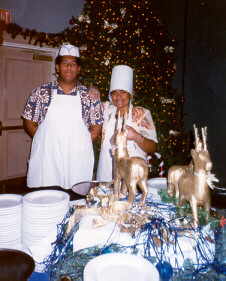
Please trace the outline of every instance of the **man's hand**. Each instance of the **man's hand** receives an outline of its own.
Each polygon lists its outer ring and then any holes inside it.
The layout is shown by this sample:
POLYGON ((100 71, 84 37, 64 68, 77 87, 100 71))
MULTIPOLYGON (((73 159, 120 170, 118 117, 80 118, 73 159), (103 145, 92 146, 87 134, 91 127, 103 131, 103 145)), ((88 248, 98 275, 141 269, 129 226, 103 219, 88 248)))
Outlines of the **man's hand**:
POLYGON ((92 141, 93 142, 95 142, 96 138, 100 135, 102 128, 102 124, 98 124, 100 125, 90 125, 90 130, 92 141))
POLYGON ((25 130, 30 137, 33 138, 36 132, 38 127, 38 123, 37 122, 33 122, 29 120, 25 119, 23 119, 23 125, 25 130))
POLYGON ((95 86, 90 86, 89 91, 88 93, 92 101, 99 99, 100 99, 100 93, 99 89, 95 86))

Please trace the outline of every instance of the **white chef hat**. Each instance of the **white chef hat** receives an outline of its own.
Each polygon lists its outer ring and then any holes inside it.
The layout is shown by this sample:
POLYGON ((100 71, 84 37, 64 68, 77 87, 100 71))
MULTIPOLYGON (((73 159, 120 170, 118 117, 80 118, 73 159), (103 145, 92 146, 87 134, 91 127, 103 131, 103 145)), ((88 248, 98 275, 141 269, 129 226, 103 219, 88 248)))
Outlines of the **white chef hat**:
POLYGON ((133 97, 133 69, 130 67, 126 65, 118 65, 113 68, 111 78, 109 94, 109 100, 112 101, 111 92, 117 89, 122 90, 124 90, 130 93, 131 97, 133 97))
POLYGON ((79 52, 79 48, 72 45, 68 43, 69 44, 66 44, 62 45, 60 49, 59 48, 59 52, 58 55, 63 56, 67 56, 80 57, 79 52))

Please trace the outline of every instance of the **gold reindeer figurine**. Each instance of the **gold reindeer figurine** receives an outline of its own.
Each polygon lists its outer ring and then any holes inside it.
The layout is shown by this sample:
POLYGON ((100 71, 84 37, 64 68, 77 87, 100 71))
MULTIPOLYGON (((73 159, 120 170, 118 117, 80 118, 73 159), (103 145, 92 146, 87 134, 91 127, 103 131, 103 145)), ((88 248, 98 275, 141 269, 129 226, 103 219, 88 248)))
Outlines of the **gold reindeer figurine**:
POLYGON ((114 157, 114 195, 116 200, 119 200, 119 189, 121 180, 123 180, 122 184, 121 193, 121 197, 127 195, 127 187, 128 189, 128 202, 132 208, 135 198, 137 189, 137 185, 139 186, 142 192, 142 196, 137 206, 141 206, 145 205, 148 192, 147 180, 148 176, 148 168, 147 164, 143 158, 139 157, 129 157, 127 146, 127 136, 128 132, 126 128, 126 124, 125 120, 127 119, 127 113, 124 117, 124 121, 122 130, 119 129, 120 112, 118 116, 117 126, 116 130, 114 134, 115 145, 113 153, 114 157))
POLYGON ((183 174, 180 178, 178 182, 179 194, 180 204, 183 205, 188 201, 191 207, 194 220, 194 226, 198 227, 199 218, 198 217, 198 207, 202 206, 207 213, 206 219, 209 220, 209 216, 211 200, 210 191, 207 181, 209 173, 212 168, 212 164, 209 153, 207 149, 207 128, 202 128, 202 141, 200 140, 196 126, 194 124, 195 138, 195 149, 191 149, 191 153, 193 160, 194 166, 194 170, 192 173, 189 169, 185 174, 183 174))
POLYGON ((193 165, 193 161, 192 161, 188 164, 190 165, 176 165, 171 167, 168 172, 168 181, 167 192, 170 197, 172 197, 174 194, 174 190, 175 192, 175 197, 178 198, 179 198, 179 190, 178 183, 180 178, 185 175, 189 173, 192 173, 193 171, 194 166, 193 165))

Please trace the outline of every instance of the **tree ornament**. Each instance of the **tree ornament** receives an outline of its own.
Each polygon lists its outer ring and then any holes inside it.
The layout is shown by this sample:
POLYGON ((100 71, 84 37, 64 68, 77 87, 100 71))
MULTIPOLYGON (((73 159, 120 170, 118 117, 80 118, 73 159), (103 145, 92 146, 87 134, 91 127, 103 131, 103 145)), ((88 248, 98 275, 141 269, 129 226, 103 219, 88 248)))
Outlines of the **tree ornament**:
POLYGON ((144 48, 142 46, 141 50, 141 54, 144 54, 145 52, 144 48))
POLYGON ((71 25, 75 24, 76 21, 73 15, 69 22, 71 25))
POLYGON ((78 17, 78 21, 81 22, 85 21, 83 20, 85 19, 83 15, 79 15, 78 17))
POLYGON ((123 7, 122 9, 121 7, 120 12, 122 16, 122 18, 124 18, 126 13, 126 11, 123 7))
POLYGON ((85 18, 84 18, 87 23, 90 24, 91 22, 91 21, 88 15, 85 15, 85 18))
POLYGON ((104 20, 104 29, 109 29, 108 33, 110 33, 119 26, 115 23, 109 24, 107 20, 104 20))
POLYGON ((172 103, 176 100, 173 98, 171 99, 163 97, 160 97, 160 102, 161 100, 162 104, 168 103, 172 103))
POLYGON ((80 47, 78 48, 82 51, 87 51, 87 45, 85 44, 80 47))
POLYGON ((179 133, 180 132, 171 130, 170 129, 169 134, 175 136, 179 134, 179 133))
POLYGON ((164 261, 160 261, 156 266, 156 267, 159 272, 160 277, 162 281, 169 281, 171 278, 173 274, 173 269, 169 262, 164 261))
POLYGON ((174 47, 172 46, 166 46, 164 49, 167 54, 169 52, 172 53, 174 52, 174 47))
POLYGON ((140 29, 139 27, 136 31, 135 29, 135 33, 138 35, 140 35, 140 34, 142 31, 141 27, 140 29))

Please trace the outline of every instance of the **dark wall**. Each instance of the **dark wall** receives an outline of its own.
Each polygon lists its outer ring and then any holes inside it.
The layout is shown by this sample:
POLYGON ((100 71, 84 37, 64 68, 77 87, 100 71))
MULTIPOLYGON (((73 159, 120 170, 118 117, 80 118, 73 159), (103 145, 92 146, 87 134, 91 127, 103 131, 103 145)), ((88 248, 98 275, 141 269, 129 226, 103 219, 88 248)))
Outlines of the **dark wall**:
POLYGON ((225 113, 226 107, 225 83, 226 71, 226 56, 225 49, 226 29, 225 22, 226 1, 222 0, 210 1, 204 1, 205 5, 198 1, 189 1, 188 12, 187 46, 186 59, 186 76, 185 84, 186 94, 185 111, 189 114, 185 120, 188 126, 195 122, 198 127, 207 126, 208 138, 208 143, 209 149, 213 163, 213 171, 226 187, 226 176, 224 172, 224 160, 226 157, 226 151, 225 147, 226 141, 226 117, 225 113))
POLYGON ((225 115, 226 105, 225 85, 226 79, 226 54, 225 50, 226 42, 226 0, 167 0, 153 0, 153 6, 156 11, 168 30, 179 44, 176 50, 177 60, 177 72, 174 81, 174 86, 182 95, 184 92, 185 101, 184 105, 185 123, 184 127, 193 132, 193 124, 200 128, 207 125, 207 137, 208 147, 213 164, 213 172, 220 181, 217 186, 222 187, 226 187, 226 175, 224 165, 226 157, 226 129, 226 113, 225 115))

